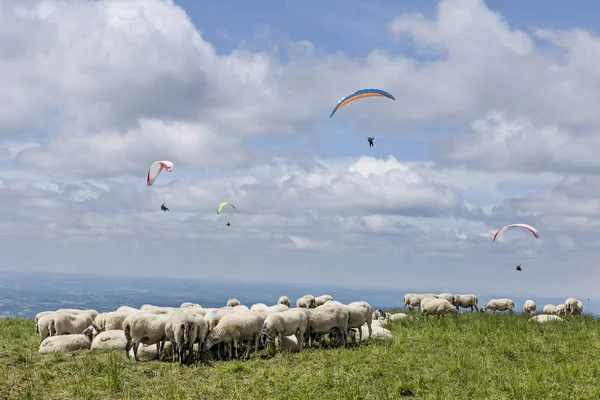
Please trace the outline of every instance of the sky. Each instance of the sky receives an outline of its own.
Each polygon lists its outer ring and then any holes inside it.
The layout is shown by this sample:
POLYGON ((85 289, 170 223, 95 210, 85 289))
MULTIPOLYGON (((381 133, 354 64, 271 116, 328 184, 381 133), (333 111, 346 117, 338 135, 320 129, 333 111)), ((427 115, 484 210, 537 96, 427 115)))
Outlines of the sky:
POLYGON ((500 293, 516 296, 585 295, 600 279, 595 259, 600 249, 600 140, 596 135, 600 122, 600 39, 593 16, 600 6, 596 1, 567 2, 534 0, 521 4, 496 0, 332 0, 327 2, 282 0, 210 2, 187 0, 5 0, 0 2, 0 82, 4 104, 0 109, 0 249, 2 270, 68 272, 110 275, 166 276, 227 281, 313 283, 385 288, 444 289, 449 292, 500 293), (329 119, 331 109, 343 95, 362 88, 381 88, 397 99, 367 98, 348 104, 329 119), (151 163, 169 159, 175 166, 171 172, 163 171, 150 188, 144 180, 151 163), (522 228, 508 231, 494 244, 491 237, 501 226, 516 223, 532 224, 541 232, 538 240, 522 228), (217 205, 224 200, 237 205, 216 215, 217 205), (376 137, 370 149, 365 137, 376 137), (164 201, 170 212, 159 211, 164 201))

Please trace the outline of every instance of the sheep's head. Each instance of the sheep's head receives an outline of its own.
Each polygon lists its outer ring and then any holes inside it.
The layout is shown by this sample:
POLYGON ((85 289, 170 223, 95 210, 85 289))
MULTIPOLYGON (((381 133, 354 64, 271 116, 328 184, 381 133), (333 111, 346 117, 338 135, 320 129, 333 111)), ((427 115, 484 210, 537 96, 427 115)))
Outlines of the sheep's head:
POLYGON ((100 329, 93 323, 85 329, 82 333, 88 337, 90 341, 92 340, 94 336, 99 334, 100 333, 100 329))

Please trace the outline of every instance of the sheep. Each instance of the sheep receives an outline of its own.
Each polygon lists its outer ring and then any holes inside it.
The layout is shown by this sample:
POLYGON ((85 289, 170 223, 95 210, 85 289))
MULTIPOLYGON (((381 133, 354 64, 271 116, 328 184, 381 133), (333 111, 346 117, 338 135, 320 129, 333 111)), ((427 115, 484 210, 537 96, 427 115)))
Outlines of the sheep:
POLYGON ((396 313, 388 316, 388 319, 391 321, 402 319, 414 319, 414 317, 407 314, 401 313, 396 313))
POLYGON ((227 306, 229 307, 233 307, 237 306, 241 304, 239 300, 235 298, 230 298, 227 302, 227 306))
POLYGON ((451 293, 441 293, 443 294, 439 294, 438 297, 440 299, 444 299, 448 301, 452 304, 454 304, 454 295, 451 293))
MULTIPOLYGON (((224 315, 216 326, 210 332, 206 338, 206 349, 210 349, 214 345, 223 342, 233 344, 229 346, 229 356, 231 359, 232 346, 234 349, 236 359, 238 356, 238 342, 241 340, 254 340, 255 350, 255 356, 257 352, 259 339, 265 319, 262 313, 247 312, 249 313, 232 314, 224 315)), ((251 341, 247 348, 245 358, 249 358, 251 347, 251 341)))
POLYGON ((485 307, 480 310, 484 312, 487 310, 493 310, 494 314, 497 311, 504 311, 508 310, 512 314, 514 307, 514 302, 508 298, 502 299, 493 299, 488 302, 485 307))
POLYGON ((309 334, 309 346, 312 345, 312 333, 325 334, 330 332, 334 328, 340 329, 344 346, 347 344, 348 323, 350 316, 348 309, 345 306, 333 305, 331 306, 323 306, 309 310, 304 310, 308 318, 308 322, 307 326, 309 334))
MULTIPOLYGON (((98 333, 97 327, 93 323, 85 329, 81 333, 49 337, 40 343, 39 353, 44 354, 60 352, 66 352, 80 350, 89 350, 91 347, 93 335, 98 333)), ((88 314, 84 316, 90 319, 88 314)))
POLYGON ((177 351, 178 361, 180 365, 185 362, 189 362, 193 353, 193 346, 197 339, 197 324, 193 314, 184 311, 180 311, 170 316, 165 325, 165 334, 167 339, 173 344, 175 353, 177 351), (189 357, 187 354, 189 351, 189 357))
MULTIPOLYGON (((207 322, 202 315, 198 314, 192 314, 195 320, 196 324, 197 337, 196 338, 195 343, 197 343, 199 347, 202 346, 209 332, 209 327, 207 322)), ((199 348, 198 354, 200 354, 200 350, 199 348)))
POLYGON ((48 327, 49 332, 51 336, 71 334, 78 334, 84 331, 88 327, 94 323, 94 322, 89 313, 73 314, 62 312, 57 312, 52 314, 48 327))
POLYGON ((373 313, 372 315, 372 319, 375 320, 381 318, 387 318, 387 316, 388 314, 384 311, 380 309, 376 309, 373 313))
POLYGON ((308 319, 306 314, 300 310, 293 309, 277 313, 272 313, 266 316, 263 326, 263 330, 266 334, 269 340, 273 342, 276 349, 280 349, 281 345, 282 337, 285 336, 295 335, 300 350, 302 350, 303 339, 307 326, 308 319))
MULTIPOLYGON (((368 327, 369 339, 373 338, 372 337, 372 329, 371 325, 372 319, 372 309, 370 305, 365 301, 359 301, 348 304, 346 307, 349 313, 348 328, 360 328, 365 322, 368 327)), ((362 328, 359 332, 359 340, 362 341, 362 328)))
POLYGON ((408 293, 403 296, 403 304, 404 304, 403 308, 406 309, 407 306, 409 306, 413 296, 417 295, 413 293, 408 293))
POLYGON ((54 314, 56 314, 56 312, 50 312, 50 313, 42 315, 39 319, 37 323, 38 331, 41 337, 41 341, 42 341, 48 337, 51 336, 49 328, 50 323, 54 314))
POLYGON ((324 304, 329 301, 333 300, 333 297, 329 295, 320 295, 322 296, 315 297, 315 302, 316 306, 319 306, 324 304))
POLYGON ((556 307, 554 305, 550 304, 546 304, 543 308, 542 312, 545 314, 554 314, 555 312, 556 307))
MULTIPOLYGON (((268 307, 266 304, 262 303, 255 303, 257 304, 253 304, 250 308, 250 311, 264 311, 268 307)), ((277 304, 281 304, 283 303, 279 303, 277 304)))
POLYGON ((542 323, 550 321, 552 321, 567 322, 567 321, 555 315, 540 314, 540 315, 535 316, 530 318, 529 321, 534 322, 542 323))
POLYGON ((176 309, 177 308, 171 307, 163 307, 148 305, 144 305, 142 311, 143 311, 157 315, 163 314, 167 314, 172 311, 176 309))
POLYGON ((88 314, 93 321, 98 314, 97 310, 91 309, 59 309, 55 311, 58 312, 64 312, 77 315, 84 314, 88 314))
POLYGON ((583 303, 580 301, 574 298, 571 297, 565 300, 566 312, 570 315, 578 315, 582 314, 583 310, 583 303))
POLYGON ((558 304, 554 309, 554 314, 558 315, 563 314, 567 315, 567 305, 565 304, 558 304))
POLYGON ((428 298, 437 298, 439 297, 435 294, 413 294, 409 299, 409 303, 408 305, 410 310, 411 310, 416 307, 420 307, 420 304, 423 299, 428 298))
POLYGON ((39 319, 45 315, 47 315, 52 313, 55 311, 43 311, 37 314, 36 313, 35 320, 36 328, 35 332, 38 333, 39 333, 39 328, 38 323, 39 319))
MULTIPOLYGON (((385 327, 387 324, 387 319, 386 319, 382 317, 380 318, 371 320, 371 326, 374 327, 376 326, 381 327, 385 327)), ((366 327, 366 323, 362 325, 366 327)))
POLYGON ((290 308, 282 304, 276 304, 278 305, 271 306, 261 311, 258 311, 266 314, 277 313, 282 312, 290 310, 290 308))
POLYGON ((450 313, 453 314, 457 317, 459 316, 459 312, 449 301, 445 299, 433 298, 426 298, 421 301, 420 309, 422 314, 426 319, 430 315, 437 315, 439 319, 443 315, 450 313))
POLYGON ((536 305, 534 301, 529 299, 527 300, 526 300, 523 307, 524 311, 524 313, 532 313, 536 311, 536 305))
POLYGON ((474 310, 479 311, 478 306, 478 297, 474 294, 454 294, 454 301, 451 303, 456 307, 457 311, 460 311, 459 307, 466 308, 470 308, 473 313, 474 310))
MULTIPOLYGON (((143 361, 149 361, 154 360, 158 358, 158 354, 156 346, 142 344, 137 348, 137 352, 138 360, 143 361)), ((161 350, 161 356, 169 358, 172 357, 173 351, 173 346, 171 342, 167 341, 164 346, 161 350)), ((135 352, 133 348, 128 352, 129 357, 135 357, 135 352)))
POLYGON ((123 320, 123 328, 127 341, 126 354, 129 359, 129 352, 133 347, 134 359, 139 362, 137 351, 140 343, 146 345, 156 344, 157 350, 156 354, 159 359, 164 346, 165 340, 165 327, 168 317, 164 315, 156 315, 144 313, 133 313, 123 320))
POLYGON ((201 308, 201 305, 194 303, 189 302, 185 302, 181 304, 180 308, 201 308))
POLYGON ((95 324, 99 327, 100 331, 111 330, 122 329, 122 323, 124 319, 128 316, 132 314, 132 312, 123 311, 121 312, 114 312, 100 313, 94 320, 95 324))
POLYGON ((143 310, 138 309, 128 306, 121 306, 115 311, 118 312, 140 312, 143 310))
MULTIPOLYGON (((373 326, 373 333, 372 337, 382 339, 390 339, 393 337, 391 332, 387 328, 373 326)), ((362 331, 362 335, 360 335, 360 331, 358 331, 358 328, 354 328, 350 329, 349 336, 355 342, 357 330, 359 333, 360 337, 367 337, 367 333, 366 328, 368 327, 364 325, 359 329, 362 331)), ((362 338, 358 341, 363 340, 362 338)))
POLYGON ((233 307, 231 307, 227 306, 210 312, 211 313, 206 313, 204 317, 208 324, 209 328, 209 330, 212 330, 218 323, 223 316, 233 313, 233 307))
POLYGON ((291 306, 291 304, 289 298, 286 296, 281 296, 278 301, 277 304, 287 305, 285 306, 289 307, 291 306))
POLYGON ((296 305, 299 308, 316 308, 316 301, 314 296, 309 294, 303 296, 297 300, 296 305))
POLYGON ((237 305, 233 307, 233 313, 241 313, 250 311, 250 310, 247 306, 243 305, 237 305))
POLYGON ((101 332, 93 338, 91 345, 92 350, 96 349, 103 350, 118 350, 122 351, 126 349, 127 341, 124 331, 119 329, 120 330, 106 330, 101 332))
POLYGON ((334 300, 331 300, 319 306, 316 307, 336 306, 334 305, 342 306, 346 305, 338 301, 334 300))

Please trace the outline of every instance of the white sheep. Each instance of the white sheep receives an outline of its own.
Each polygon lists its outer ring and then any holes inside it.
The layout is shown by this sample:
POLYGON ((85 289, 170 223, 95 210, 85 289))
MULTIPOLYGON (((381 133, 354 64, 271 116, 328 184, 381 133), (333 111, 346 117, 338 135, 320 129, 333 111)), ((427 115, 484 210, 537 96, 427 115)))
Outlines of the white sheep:
POLYGON ((428 298, 437 298, 439 297, 435 294, 430 293, 428 294, 413 294, 409 299, 409 309, 414 309, 412 308, 419 307, 420 309, 420 304, 423 299, 428 298))
POLYGON ((335 306, 344 306, 346 305, 338 301, 334 300, 331 300, 319 306, 316 307, 320 307, 335 306))
MULTIPOLYGON (((139 361, 149 361, 154 360, 159 358, 156 346, 150 345, 141 344, 135 352, 133 348, 129 350, 128 357, 135 357, 136 352, 139 361)), ((167 341, 164 346, 161 350, 161 357, 165 357, 168 358, 172 357, 173 351, 173 346, 171 342, 167 341)))
POLYGON ((529 299, 525 301, 523 308, 525 313, 532 313, 536 311, 536 305, 534 301, 529 299))
POLYGON ((36 331, 34 332, 39 333, 39 328, 38 323, 39 319, 45 315, 47 315, 52 313, 55 311, 43 311, 37 314, 36 315, 35 317, 36 331))
POLYGON ((89 313, 73 314, 65 312, 57 312, 50 315, 51 317, 48 325, 48 329, 51 337, 52 336, 71 334, 79 334, 92 324, 95 324, 89 313))
MULTIPOLYGON (((98 333, 97 327, 92 324, 80 333, 65 335, 49 337, 44 340, 40 343, 39 352, 43 354, 81 350, 87 350, 91 348, 93 334, 98 333)), ((89 315, 85 315, 84 317, 89 317, 89 315)))
POLYGON ((198 303, 185 302, 181 304, 180 308, 201 308, 201 305, 197 304, 198 303))
POLYGON ((560 304, 554 307, 554 314, 559 315, 563 314, 566 315, 567 313, 567 305, 565 304, 560 304))
POLYGON ((233 307, 237 306, 241 304, 239 300, 235 298, 230 298, 227 302, 227 306, 232 307, 233 307))
POLYGON ((143 311, 141 309, 137 309, 129 306, 121 306, 115 311, 118 312, 139 312, 143 311))
POLYGON ((380 309, 376 309, 373 313, 372 315, 372 319, 375 320, 381 318, 387 318, 387 316, 388 314, 384 311, 380 309))
POLYGON ((454 304, 454 295, 451 293, 443 293, 438 295, 438 298, 447 300, 449 302, 452 304, 454 304))
POLYGON ((100 330, 100 331, 111 330, 122 329, 122 323, 126 317, 132 314, 132 312, 126 311, 122 311, 120 312, 116 311, 112 312, 101 313, 97 315, 94 321, 100 330))
POLYGON ((392 314, 388 315, 388 319, 391 321, 403 319, 415 319, 415 317, 409 315, 404 313, 394 313, 396 314, 392 314))
POLYGON ((484 312, 487 310, 492 310, 494 314, 497 311, 504 311, 508 310, 511 314, 515 306, 512 300, 508 298, 502 299, 493 299, 488 302, 485 307, 480 310, 484 312))
POLYGON ((144 305, 142 311, 143 311, 157 315, 165 314, 165 315, 170 313, 172 311, 177 309, 173 307, 164 307, 148 305, 144 305))
POLYGON ((101 332, 93 338, 91 346, 92 350, 96 349, 101 350, 120 350, 122 351, 126 349, 127 341, 124 331, 119 329, 120 330, 106 330, 101 332))
POLYGON ((132 347, 135 360, 139 361, 137 354, 138 348, 140 344, 149 345, 156 344, 157 350, 157 358, 160 358, 164 345, 166 339, 165 328, 166 323, 169 317, 165 315, 158 315, 147 313, 133 313, 123 320, 123 328, 127 341, 126 354, 129 359, 129 352, 132 347))
POLYGON ((307 327, 307 315, 300 310, 296 309, 276 313, 272 313, 267 315, 264 321, 263 329, 269 339, 277 350, 281 347, 282 336, 286 336, 295 335, 300 351, 302 348, 303 340, 307 327))
POLYGON ((440 316, 447 314, 453 314, 457 317, 459 316, 459 312, 449 301, 445 299, 433 298, 426 298, 421 301, 420 307, 422 315, 426 318, 430 315, 437 315, 439 319, 440 316))
POLYGON ((314 296, 309 294, 307 294, 298 299, 296 303, 296 307, 301 308, 316 308, 316 301, 314 296))
POLYGON ((237 305, 233 307, 233 313, 238 313, 249 312, 250 310, 247 306, 243 305, 237 305))
MULTIPOLYGON (((377 326, 373 326, 372 333, 372 339, 389 339, 393 338, 392 334, 387 328, 377 326)), ((359 337, 366 338, 367 334, 367 327, 368 326, 364 325, 359 328, 362 332, 362 336, 357 328, 350 329, 349 335, 352 340, 355 341, 357 332, 359 333, 359 337)), ((363 338, 358 340, 364 340, 363 338)))
POLYGON ((165 325, 165 332, 166 338, 174 345, 174 353, 177 352, 178 362, 180 365, 187 361, 188 364, 193 354, 193 346, 197 339, 197 322, 192 313, 181 311, 170 316, 165 325))
POLYGON ((280 297, 277 303, 278 304, 286 305, 288 307, 292 306, 291 305, 289 298, 286 296, 280 296, 280 297))
POLYGON ((555 314, 556 307, 554 305, 550 304, 546 304, 543 308, 542 312, 544 313, 542 314, 555 314))
POLYGON ((315 302, 316 306, 319 306, 324 304, 329 301, 333 300, 333 297, 329 295, 320 295, 322 296, 315 297, 315 302))
POLYGON ((231 359, 232 347, 234 348, 236 358, 238 358, 238 345, 239 341, 250 340, 246 353, 245 358, 249 358, 250 354, 252 340, 254 340, 255 356, 258 349, 258 344, 265 318, 264 313, 254 312, 247 313, 231 314, 224 315, 219 322, 209 333, 206 338, 206 349, 208 350, 214 345, 222 342, 230 344, 229 349, 229 356, 231 359))
POLYGON ((535 316, 530 318, 529 321, 541 323, 552 321, 566 322, 568 322, 563 319, 555 315, 540 314, 540 315, 535 316))
POLYGON ((474 294, 454 294, 454 300, 452 303, 458 311, 460 311, 459 307, 466 308, 470 308, 473 313, 474 310, 479 311, 478 306, 478 297, 474 294))
MULTIPOLYGON (((253 304, 250 308, 250 311, 264 311, 268 307, 266 304, 262 303, 255 303, 257 304, 253 304)), ((279 303, 277 304, 281 304, 283 303, 279 303)))
POLYGON ((406 309, 407 305, 409 308, 412 297, 416 295, 415 293, 408 293, 403 296, 403 304, 404 304, 403 308, 406 309))
POLYGON ((208 324, 210 330, 212 330, 218 323, 223 316, 233 313, 233 307, 228 306, 218 309, 214 310, 208 313, 206 313, 204 317, 208 324))
MULTIPOLYGON (((359 301, 348 304, 346 307, 349 313, 348 328, 360 328, 365 322, 368 327, 369 340, 372 338, 372 329, 371 325, 372 319, 372 309, 369 303, 365 301, 359 301)), ((359 340, 362 341, 362 328, 359 332, 359 340)))
POLYGON ((309 346, 312 346, 313 334, 329 334, 332 329, 336 328, 340 330, 344 346, 347 344, 348 323, 350 315, 347 307, 338 305, 332 305, 330 306, 323 306, 313 309, 308 310, 304 309, 302 310, 307 314, 308 320, 308 328, 309 346))
POLYGON ((286 311, 290 310, 290 308, 282 304, 278 304, 268 307, 260 312, 261 312, 265 314, 277 313, 286 311))
POLYGON ((55 311, 58 312, 63 312, 78 315, 83 314, 88 314, 93 321, 98 314, 97 310, 91 309, 59 309, 55 311))
MULTIPOLYGON (((387 324, 387 319, 382 317, 381 318, 373 319, 371 322, 371 326, 374 327, 376 326, 381 327, 385 327, 387 324)), ((366 322, 363 326, 367 326, 366 322)))
POLYGON ((570 315, 581 315, 583 311, 583 303, 580 301, 572 297, 571 297, 567 299, 566 299, 565 303, 564 303, 566 307, 566 312, 570 315))

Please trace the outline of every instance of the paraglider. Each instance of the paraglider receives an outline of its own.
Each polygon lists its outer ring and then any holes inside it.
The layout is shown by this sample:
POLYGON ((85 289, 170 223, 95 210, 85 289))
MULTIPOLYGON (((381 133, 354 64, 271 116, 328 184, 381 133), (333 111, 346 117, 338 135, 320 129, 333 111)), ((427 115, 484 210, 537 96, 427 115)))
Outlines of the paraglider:
POLYGON ((520 263, 516 265, 516 270, 518 271, 522 271, 521 265, 520 263))
POLYGON ((499 236, 499 235, 503 233, 508 230, 519 227, 522 228, 526 229, 532 233, 535 237, 535 238, 539 238, 539 234, 537 230, 537 229, 530 225, 524 224, 509 224, 499 229, 496 233, 493 238, 494 243, 499 236))
POLYGON ((148 172, 147 177, 147 186, 151 186, 157 178, 161 171, 164 169, 168 172, 172 171, 174 166, 172 162, 167 160, 161 161, 155 161, 151 166, 148 172))
MULTIPOLYGON (((223 208, 224 207, 227 205, 230 205, 233 209, 237 208, 232 203, 228 202, 222 202, 219 206, 217 210, 217 214, 220 215, 223 208)), ((226 226, 231 226, 229 222, 227 222, 226 226)))
POLYGON ((169 208, 165 207, 164 202, 161 206, 161 210, 164 211, 170 211, 169 208))
POLYGON ((230 226, 231 224, 229 222, 225 225, 230 226))
POLYGON ((367 140, 368 138, 369 147, 374 147, 373 140, 375 139, 372 137, 368 137, 367 140))
POLYGON ((338 102, 333 108, 330 114, 330 118, 336 113, 338 109, 354 101, 365 98, 370 97, 386 97, 390 99, 395 101, 395 98, 389 93, 383 90, 379 89, 362 89, 354 92, 346 96, 341 98, 338 102))

